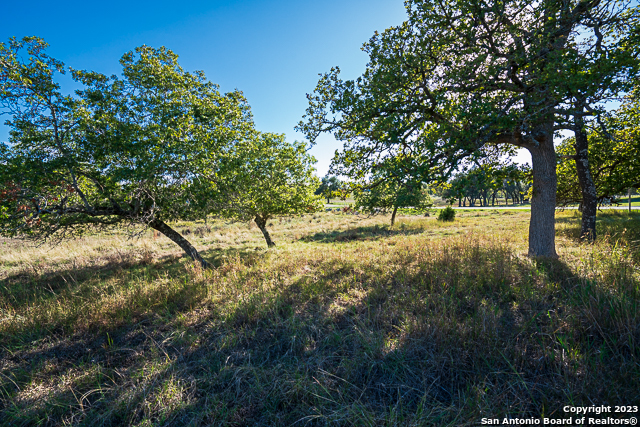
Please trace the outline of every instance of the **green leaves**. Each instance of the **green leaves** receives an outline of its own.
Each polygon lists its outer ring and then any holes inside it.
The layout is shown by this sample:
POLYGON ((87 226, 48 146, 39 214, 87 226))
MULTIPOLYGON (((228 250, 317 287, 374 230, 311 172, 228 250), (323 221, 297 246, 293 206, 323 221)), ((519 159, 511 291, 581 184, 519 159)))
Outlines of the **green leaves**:
POLYGON ((170 220, 200 217, 206 212, 206 204, 199 201, 207 198, 213 189, 212 179, 216 174, 218 158, 236 144, 245 140, 254 132, 249 105, 239 91, 223 94, 199 72, 189 74, 179 66, 176 54, 165 48, 140 47, 124 55, 121 61, 123 68, 121 77, 108 77, 96 72, 73 70, 73 77, 85 86, 72 97, 62 96, 54 79, 56 73, 64 70, 64 65, 44 54, 45 43, 39 39, 26 38, 19 42, 13 39, 7 44, 0 44, 0 60, 3 66, 0 94, 4 112, 12 114, 11 145, 3 147, 0 158, 2 168, 0 188, 6 196, 0 202, 4 212, 0 232, 10 235, 25 235, 39 239, 78 233, 88 228, 124 224, 146 224, 153 220, 170 220), (31 54, 26 60, 21 52, 25 49, 31 54))
MULTIPOLYGON (((638 113, 640 106, 637 95, 638 89, 634 89, 619 109, 603 123, 608 133, 604 133, 602 128, 598 127, 591 130, 588 135, 589 146, 588 153, 588 159, 592 177, 596 188, 598 203, 607 203, 624 193, 631 187, 640 187, 640 119, 638 113)), ((557 171, 558 175, 558 205, 564 205, 575 203, 580 203, 582 199, 575 163, 574 138, 568 138, 557 147, 558 157, 557 171)))
POLYGON ((250 220, 258 216, 266 220, 275 216, 316 212, 322 207, 320 198, 313 193, 320 181, 313 175, 315 159, 307 153, 307 145, 301 142, 286 143, 284 135, 255 132, 249 139, 233 144, 221 159, 217 171, 215 195, 213 201, 218 215, 237 220, 250 220))

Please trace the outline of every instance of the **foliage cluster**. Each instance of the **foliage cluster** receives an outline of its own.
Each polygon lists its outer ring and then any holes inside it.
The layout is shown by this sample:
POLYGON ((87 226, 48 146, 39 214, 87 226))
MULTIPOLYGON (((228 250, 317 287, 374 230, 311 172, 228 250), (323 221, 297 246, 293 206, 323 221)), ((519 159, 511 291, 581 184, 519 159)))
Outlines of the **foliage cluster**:
MULTIPOLYGON (((139 47, 121 57, 122 77, 109 77, 95 72, 71 70, 74 79, 84 87, 73 96, 63 96, 55 80, 56 74, 65 72, 64 65, 45 54, 46 43, 35 36, 0 44, 2 71, 0 75, 0 99, 3 113, 10 114, 11 140, 0 148, 0 235, 29 238, 39 242, 50 239, 62 239, 83 233, 88 229, 121 226, 129 227, 134 235, 149 226, 169 237, 191 257, 206 266, 206 262, 186 238, 168 225, 170 221, 205 217, 211 213, 240 220, 253 216, 264 229, 265 218, 302 211, 315 211, 319 205, 311 190, 317 185, 312 173, 312 159, 300 143, 289 144, 280 135, 262 134, 255 130, 249 106, 242 93, 237 90, 224 94, 200 72, 188 73, 179 66, 177 55, 165 48, 139 47)), ((268 246, 273 244, 265 231, 268 246)))
POLYGON ((375 213, 391 211, 391 227, 395 222, 396 214, 399 208, 409 209, 417 213, 423 213, 428 211, 433 204, 428 193, 428 189, 419 182, 413 181, 406 181, 404 182, 392 179, 380 179, 380 177, 374 175, 370 184, 359 187, 354 190, 355 206, 356 210, 371 214, 375 213))
POLYGON ((455 211, 451 206, 447 206, 439 212, 438 217, 437 216, 438 221, 454 221, 456 212, 455 211))
POLYGON ((328 204, 331 198, 344 198, 345 191, 343 182, 339 178, 335 176, 325 175, 321 180, 321 182, 314 194, 320 195, 326 199, 328 204))

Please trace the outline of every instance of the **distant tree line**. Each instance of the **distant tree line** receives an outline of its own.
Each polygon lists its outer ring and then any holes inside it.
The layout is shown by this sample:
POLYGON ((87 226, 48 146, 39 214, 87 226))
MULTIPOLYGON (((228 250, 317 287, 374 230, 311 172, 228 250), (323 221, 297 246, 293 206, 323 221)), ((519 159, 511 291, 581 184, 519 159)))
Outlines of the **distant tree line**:
POLYGON ((456 174, 449 182, 437 185, 434 189, 437 195, 451 203, 457 202, 459 207, 491 206, 500 205, 500 199, 504 199, 504 205, 508 204, 510 199, 512 205, 528 202, 528 193, 532 186, 531 177, 531 171, 528 165, 510 165, 489 165, 475 166, 467 171, 456 174))

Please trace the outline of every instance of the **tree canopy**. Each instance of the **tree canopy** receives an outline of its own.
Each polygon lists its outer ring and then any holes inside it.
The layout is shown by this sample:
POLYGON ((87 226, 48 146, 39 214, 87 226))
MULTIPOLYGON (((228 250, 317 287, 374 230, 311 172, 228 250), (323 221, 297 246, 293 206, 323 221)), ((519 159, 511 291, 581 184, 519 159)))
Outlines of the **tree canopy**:
POLYGON ((327 175, 322 178, 320 184, 315 192, 316 195, 320 195, 327 199, 327 203, 329 203, 331 198, 339 197, 343 188, 343 184, 337 176, 331 176, 327 175))
MULTIPOLYGON (((529 243, 529 255, 556 256, 554 218, 556 186, 554 131, 573 128, 576 96, 583 97, 590 106, 617 95, 635 67, 629 36, 636 22, 636 9, 630 9, 627 2, 614 0, 606 1, 574 0, 532 2, 519 0, 489 2, 481 0, 465 1, 411 0, 406 2, 408 20, 400 25, 375 34, 363 48, 370 58, 366 71, 358 79, 342 81, 337 67, 322 76, 314 93, 308 96, 309 108, 299 127, 312 141, 322 132, 331 132, 346 145, 333 161, 340 163, 348 176, 365 176, 382 159, 400 154, 412 160, 415 175, 425 181, 442 180, 455 171, 463 158, 484 156, 491 151, 509 152, 514 147, 527 148, 533 159, 533 191, 529 243)), ((593 115, 599 111, 590 107, 593 115)))
MULTIPOLYGON (((37 37, 0 43, 1 76, 0 90, 3 112, 12 115, 10 142, 0 147, 0 233, 8 236, 30 238, 39 241, 64 238, 95 227, 128 226, 134 233, 149 226, 163 233, 177 244, 193 259, 207 265, 195 248, 166 223, 173 220, 199 218, 214 206, 223 207, 216 195, 216 185, 223 187, 229 179, 223 166, 239 147, 254 141, 255 132, 249 105, 239 90, 221 94, 217 86, 207 81, 203 72, 188 73, 179 66, 177 55, 165 48, 139 47, 121 57, 122 77, 107 76, 94 72, 72 70, 73 78, 84 86, 73 96, 62 95, 55 80, 56 73, 65 73, 64 65, 45 54, 46 43, 37 37)), ((266 144, 266 153, 251 149, 253 167, 261 163, 267 168, 272 165, 273 155, 266 144)), ((278 137, 262 136, 258 141, 270 141, 278 137)))
POLYGON ((319 183, 318 178, 313 175, 315 159, 307 153, 307 145, 302 142, 287 143, 284 135, 256 132, 253 137, 233 146, 218 166, 216 185, 217 210, 215 215, 236 220, 254 220, 264 235, 268 247, 276 246, 266 228, 268 220, 276 216, 315 212, 321 208, 320 198, 313 194, 319 183))
POLYGON ((423 212, 429 209, 432 205, 431 199, 428 194, 427 189, 423 187, 422 183, 414 181, 404 181, 391 178, 385 179, 381 179, 377 176, 373 176, 372 179, 377 184, 354 190, 355 208, 365 212, 374 213, 380 210, 384 212, 389 210, 392 212, 391 221, 391 228, 394 225, 397 212, 399 208, 408 208, 418 212, 423 212))

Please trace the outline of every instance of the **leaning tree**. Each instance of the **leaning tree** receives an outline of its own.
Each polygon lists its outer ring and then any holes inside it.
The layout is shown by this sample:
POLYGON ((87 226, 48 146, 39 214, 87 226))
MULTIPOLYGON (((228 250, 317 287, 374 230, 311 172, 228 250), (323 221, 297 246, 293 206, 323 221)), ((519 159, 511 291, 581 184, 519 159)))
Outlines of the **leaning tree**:
POLYGON ((63 64, 45 54, 46 43, 40 39, 32 37, 0 44, 0 99, 3 113, 9 113, 10 142, 0 146, 0 234, 42 241, 65 238, 92 228, 129 226, 134 233, 147 226, 154 228, 179 245, 188 256, 206 266, 206 262, 191 243, 168 225, 169 221, 199 216, 206 204, 201 201, 210 196, 216 178, 213 166, 225 152, 225 148, 245 139, 254 128, 248 104, 239 90, 221 95, 217 87, 206 80, 202 72, 188 73, 179 66, 176 55, 168 49, 142 46, 122 56, 122 77, 109 77, 93 72, 73 71, 74 79, 84 86, 73 96, 63 96, 54 75, 65 71, 63 64))
POLYGON ((608 67, 599 67, 613 51, 626 49, 625 35, 635 23, 635 13, 624 0, 505 0, 499 1, 407 0, 408 21, 375 35, 362 47, 371 57, 365 73, 356 80, 342 81, 337 67, 322 76, 314 93, 308 96, 309 108, 299 127, 313 142, 321 132, 333 132, 336 138, 345 142, 345 148, 333 160, 354 174, 367 174, 379 158, 398 152, 410 152, 413 158, 423 158, 416 166, 416 172, 423 180, 435 180, 455 170, 462 158, 484 156, 486 150, 511 150, 515 147, 526 148, 532 156, 533 188, 528 252, 530 256, 555 256, 556 155, 553 134, 560 129, 576 128, 575 118, 584 118, 585 105, 576 106, 576 101, 604 88, 591 82, 607 83, 632 69, 627 62, 611 60, 608 67))

